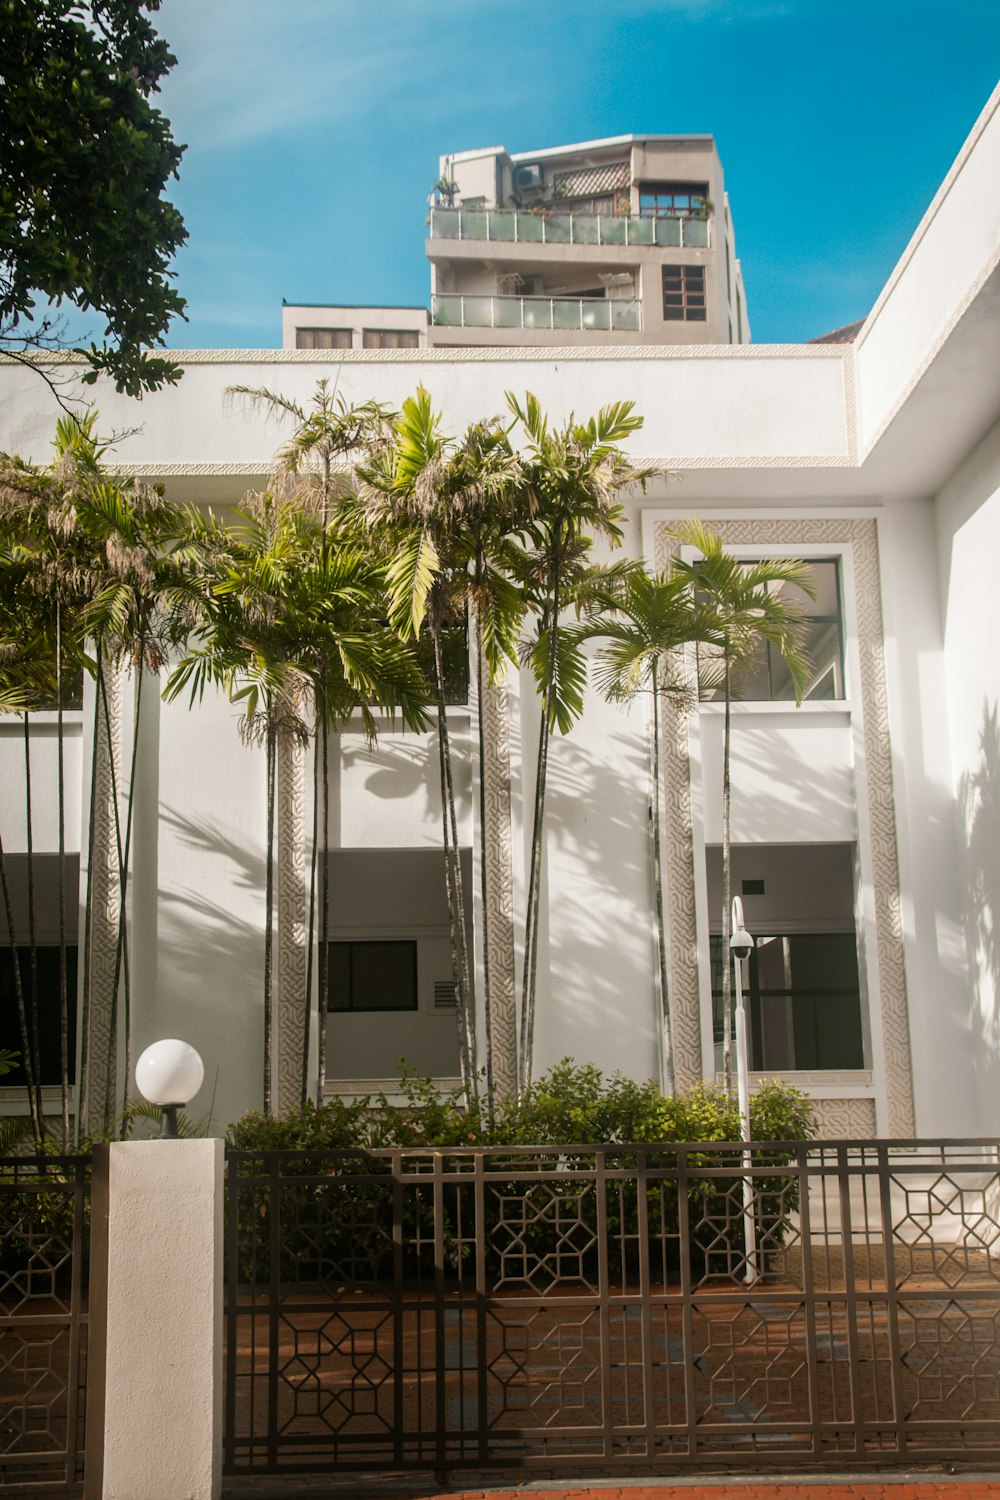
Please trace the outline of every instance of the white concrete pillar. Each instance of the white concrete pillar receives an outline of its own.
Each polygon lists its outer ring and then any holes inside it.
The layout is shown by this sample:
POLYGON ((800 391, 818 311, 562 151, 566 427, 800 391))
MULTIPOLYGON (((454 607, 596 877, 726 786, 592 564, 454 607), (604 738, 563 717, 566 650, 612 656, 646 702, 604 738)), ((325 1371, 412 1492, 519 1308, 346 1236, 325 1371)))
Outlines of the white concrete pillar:
POLYGON ((100 1500, 217 1500, 221 1490, 223 1299, 222 1275, 223 1251, 222 1223, 224 1148, 221 1140, 157 1140, 113 1144, 94 1151, 90 1374, 88 1388, 86 1498, 100 1500))

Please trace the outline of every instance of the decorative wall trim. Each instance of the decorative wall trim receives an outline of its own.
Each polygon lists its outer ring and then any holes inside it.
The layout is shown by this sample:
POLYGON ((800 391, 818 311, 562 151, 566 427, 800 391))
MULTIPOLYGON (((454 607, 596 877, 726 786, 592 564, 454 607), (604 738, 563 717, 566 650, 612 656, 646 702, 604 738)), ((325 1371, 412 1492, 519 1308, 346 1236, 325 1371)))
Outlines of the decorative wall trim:
MULTIPOLYGON (((850 356, 851 346, 804 344, 585 345, 517 346, 482 346, 386 350, 210 349, 174 350, 164 351, 172 361, 180 365, 247 364, 296 364, 331 365, 492 363, 607 362, 687 360, 778 359, 844 360, 850 356)), ((45 366, 85 366, 86 360, 68 350, 33 355, 33 362, 45 366)), ((11 357, 0 355, 0 363, 19 363, 11 357)))
POLYGON ((483 705, 485 826, 480 830, 481 843, 486 855, 486 887, 488 956, 490 975, 494 1089, 499 1096, 514 1094, 517 1083, 517 1060, 511 802, 511 780, 508 688, 506 682, 483 690, 483 705))
MULTIPOLYGON (((851 545, 853 552, 865 761, 874 894, 876 951, 890 1134, 906 1138, 915 1134, 910 1037, 903 945, 877 533, 876 520, 836 518, 712 518, 711 525, 727 545, 796 546, 851 545)), ((678 1030, 698 1011, 697 966, 692 955, 695 931, 693 895, 673 894, 676 882, 693 878, 691 859, 690 769, 686 714, 666 704, 664 712, 665 770, 668 804, 666 863, 669 872, 673 1003, 678 1016, 678 1030)), ((654 528, 654 566, 662 568, 680 543, 668 534, 669 522, 659 521, 654 528)))
MULTIPOLYGON (((94 789, 94 832, 93 865, 89 873, 91 904, 91 929, 89 959, 89 1005, 86 1020, 86 1085, 81 1102, 81 1130, 98 1138, 106 1126, 106 1112, 113 1117, 120 1107, 117 1072, 117 1039, 112 1039, 112 1017, 120 903, 120 885, 111 766, 113 756, 115 778, 120 788, 122 752, 122 683, 121 674, 110 668, 105 671, 111 751, 103 712, 97 714, 96 783, 94 789)), ((89 782, 89 766, 84 773, 89 782)))
POLYGON ((870 1098, 832 1098, 826 1097, 812 1100, 819 1127, 818 1134, 821 1139, 871 1139, 877 1135, 875 1101, 870 1098))
MULTIPOLYGON (((726 455, 641 454, 636 456, 642 463, 661 470, 756 470, 829 468, 834 469, 858 467, 855 454, 857 436, 852 428, 847 430, 848 452, 811 455, 788 454, 726 455)), ((273 466, 268 463, 219 463, 196 461, 108 464, 109 473, 157 478, 182 477, 232 477, 258 480, 270 474, 273 466)))
POLYGON ((308 896, 305 819, 306 748, 298 743, 282 740, 277 747, 277 852, 276 859, 277 893, 276 988, 274 1038, 274 1109, 279 1116, 300 1105, 302 1080, 302 1054, 308 930, 308 896))

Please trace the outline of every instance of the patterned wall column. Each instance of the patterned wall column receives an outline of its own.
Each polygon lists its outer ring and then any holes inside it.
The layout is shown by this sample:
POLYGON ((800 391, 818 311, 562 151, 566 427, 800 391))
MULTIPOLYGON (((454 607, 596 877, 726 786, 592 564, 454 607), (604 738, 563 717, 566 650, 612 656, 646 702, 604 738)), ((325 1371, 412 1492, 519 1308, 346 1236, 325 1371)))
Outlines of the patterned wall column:
MULTIPOLYGON (((860 666, 860 685, 875 908, 876 955, 887 1087, 889 1134, 910 1138, 915 1130, 908 1005, 905 973, 881 598, 877 529, 875 519, 819 518, 809 519, 710 519, 711 526, 728 546, 780 546, 791 550, 798 546, 851 545, 853 557, 860 666)), ((665 762, 669 823, 666 861, 672 882, 691 868, 690 772, 686 725, 678 725, 665 762)), ((692 976, 688 962, 688 948, 694 928, 692 891, 690 913, 682 896, 676 918, 679 948, 674 998, 684 1014, 696 999, 697 975, 692 976)), ((654 553, 656 568, 662 568, 679 545, 664 522, 656 527, 654 553)), ((673 948, 675 914, 673 893, 670 904, 671 940, 673 948)), ((868 1121, 871 1109, 859 1106, 854 1113, 868 1121)), ((832 1118, 834 1112, 824 1100, 824 1114, 832 1118)))
POLYGON ((516 1091, 517 1069, 511 809, 509 709, 508 685, 504 683, 483 689, 484 787, 485 819, 480 834, 485 855, 488 958, 490 975, 494 1086, 498 1095, 512 1094, 516 1091))
MULTIPOLYGON (((83 1019, 82 1074, 80 1085, 80 1129, 84 1133, 99 1136, 105 1128, 106 1100, 113 1115, 119 1109, 117 1039, 112 1037, 112 1015, 120 904, 120 884, 112 774, 112 763, 117 784, 121 787, 122 737, 122 678, 110 669, 106 671, 107 718, 99 711, 96 734, 96 770, 93 794, 93 844, 89 871, 90 933, 83 933, 83 989, 87 1003, 83 1019)), ((89 787, 89 765, 84 772, 89 787)))
POLYGON ((281 741, 277 753, 277 894, 276 993, 274 1023, 274 1110, 279 1115, 299 1106, 301 1098, 304 1012, 307 959, 308 889, 306 835, 306 788, 307 748, 294 741, 281 741))

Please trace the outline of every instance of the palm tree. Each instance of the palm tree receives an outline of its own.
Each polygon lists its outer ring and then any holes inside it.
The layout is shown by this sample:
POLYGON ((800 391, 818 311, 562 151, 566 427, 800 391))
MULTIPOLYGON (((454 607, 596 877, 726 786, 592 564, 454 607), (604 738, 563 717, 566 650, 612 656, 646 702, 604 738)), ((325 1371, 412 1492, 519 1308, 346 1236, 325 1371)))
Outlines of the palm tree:
POLYGON ((726 552, 719 536, 701 521, 693 520, 676 530, 681 541, 699 552, 698 559, 675 559, 676 576, 685 579, 695 598, 712 617, 712 647, 703 679, 721 687, 724 701, 723 781, 722 796, 723 826, 722 968, 723 1072, 725 1090, 732 1093, 732 1003, 729 946, 731 926, 731 705, 735 691, 734 674, 754 661, 763 647, 772 646, 785 662, 797 705, 808 687, 809 660, 801 645, 803 614, 797 602, 782 595, 785 588, 795 588, 814 598, 811 569, 801 560, 772 558, 749 563, 726 552))
POLYGON ((537 616, 536 635, 527 652, 541 697, 541 708, 526 913, 519 1046, 518 1090, 523 1095, 531 1085, 536 991, 539 905, 548 753, 552 729, 566 732, 582 710, 586 668, 579 649, 581 636, 562 627, 560 615, 586 574, 593 540, 598 536, 617 546, 621 539, 619 498, 645 482, 657 471, 634 465, 618 445, 643 425, 630 402, 612 404, 583 424, 571 418, 561 429, 551 428, 536 398, 528 392, 522 404, 508 392, 509 408, 521 425, 526 441, 521 457, 527 514, 525 529, 529 544, 521 565, 521 582, 529 590, 529 606, 537 616))
MULTIPOLYGON (((96 553, 97 584, 92 599, 81 609, 80 624, 86 638, 93 642, 96 680, 96 711, 103 718, 111 779, 119 881, 118 927, 112 994, 104 1108, 106 1130, 116 1118, 125 1121, 131 1072, 131 986, 127 934, 127 899, 136 773, 145 675, 157 676, 191 621, 191 612, 178 581, 171 551, 181 533, 182 514, 156 490, 131 480, 114 482, 99 472, 95 481, 81 493, 77 511, 96 553), (118 782, 114 759, 106 673, 108 669, 135 671, 131 746, 124 790, 126 810, 122 828, 118 782), (119 1113, 112 1093, 118 1042, 118 990, 122 989, 124 1066, 123 1101, 119 1113)), ((89 939, 91 902, 88 888, 85 942, 89 939)), ((89 1041, 85 1026, 83 1046, 89 1041)), ((85 987, 90 976, 85 968, 85 987)))
POLYGON ((672 1096, 676 1085, 668 979, 661 857, 660 815, 661 799, 660 705, 663 697, 688 698, 691 689, 674 671, 672 659, 679 648, 691 642, 715 642, 714 615, 694 599, 686 576, 670 570, 651 575, 639 564, 629 569, 598 601, 602 613, 593 620, 587 632, 610 642, 599 651, 594 679, 607 700, 628 703, 640 694, 649 696, 648 740, 649 744, 650 803, 649 834, 658 964, 658 1023, 663 1091, 672 1096))
MULTIPOLYGON (((65 713, 69 684, 82 674, 85 660, 79 617, 95 586, 91 542, 80 522, 78 502, 100 451, 93 437, 94 414, 82 418, 64 419, 57 424, 54 463, 45 470, 6 454, 0 462, 0 529, 4 538, 4 589, 9 599, 16 594, 21 617, 16 627, 20 639, 27 639, 39 662, 47 656, 57 715, 57 815, 58 837, 59 988, 61 1079, 61 1138, 64 1151, 69 1145, 69 1021, 65 804, 65 713)), ((36 695, 29 707, 45 700, 36 695)))
POLYGON ((327 721, 340 724, 361 703, 367 725, 373 729, 372 704, 398 710, 412 727, 424 727, 423 686, 411 657, 380 617, 380 571, 360 546, 345 544, 326 527, 322 547, 317 519, 307 514, 294 496, 269 493, 249 497, 239 525, 225 529, 212 517, 192 519, 191 539, 184 554, 198 561, 187 587, 203 597, 203 613, 186 652, 168 679, 165 695, 170 700, 187 687, 195 699, 210 685, 221 686, 245 710, 240 729, 245 742, 264 747, 266 803, 263 993, 264 1046, 263 1099, 265 1112, 272 1112, 273 951, 275 771, 278 745, 284 741, 307 742, 310 710, 321 677, 325 683, 327 721))
MULTIPOLYGON (((308 406, 265 387, 232 386, 227 393, 273 421, 291 418, 295 425, 291 436, 277 452, 272 479, 272 491, 295 496, 306 512, 320 518, 319 546, 321 562, 327 557, 330 545, 330 528, 342 505, 354 495, 353 477, 349 466, 352 456, 377 450, 385 441, 394 414, 380 403, 368 402, 350 406, 321 378, 308 406)), ((315 942, 317 869, 320 888, 319 951, 326 956, 329 942, 329 863, 327 850, 330 788, 329 739, 333 720, 363 705, 352 700, 350 708, 337 699, 337 686, 324 659, 313 685, 314 720, 313 799, 308 930, 302 1021, 301 1106, 305 1106, 308 1088, 311 1018, 312 972, 315 942)), ((318 1102, 322 1102, 325 1071, 325 1023, 328 1010, 328 964, 318 964, 318 1102)))
MULTIPOLYGON (((432 645, 442 808, 442 829, 461 1073, 466 1097, 471 1101, 478 1093, 477 1046, 451 745, 447 715, 448 698, 444 656, 446 633, 472 615, 480 697, 480 770, 483 764, 482 718, 484 678, 498 682, 508 661, 514 661, 522 608, 516 589, 496 561, 507 538, 520 527, 518 500, 523 491, 521 470, 499 418, 473 424, 457 443, 445 437, 424 386, 404 403, 388 446, 370 455, 358 472, 362 480, 361 503, 374 536, 393 554, 387 570, 390 620, 402 637, 416 639, 425 627, 432 645)), ((491 996, 485 995, 488 1090, 493 1084, 491 996)))

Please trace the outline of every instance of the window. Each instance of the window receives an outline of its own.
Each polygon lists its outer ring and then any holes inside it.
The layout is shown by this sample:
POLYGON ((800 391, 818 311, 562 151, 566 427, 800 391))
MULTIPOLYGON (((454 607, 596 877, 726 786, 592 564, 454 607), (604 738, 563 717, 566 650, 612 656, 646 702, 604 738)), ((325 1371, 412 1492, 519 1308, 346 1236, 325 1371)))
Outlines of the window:
POLYGON ((296 349, 351 349, 353 342, 352 330, 348 328, 296 328, 296 349))
MULTIPOLYGON (((441 633, 441 652, 446 704, 450 706, 463 706, 469 703, 470 679, 468 630, 467 624, 464 620, 460 625, 445 627, 441 633)), ((417 659, 431 692, 434 693, 435 675, 433 643, 429 632, 424 627, 415 644, 417 659)))
MULTIPOLYGON (((840 568, 837 559, 810 560, 809 565, 817 598, 813 600, 801 589, 788 583, 771 586, 784 601, 799 604, 803 610, 802 643, 810 661, 810 675, 804 698, 811 701, 844 699, 843 638, 840 568)), ((732 675, 732 697, 746 701, 794 701, 794 688, 782 657, 770 643, 762 642, 755 657, 738 672, 732 675)), ((724 692, 718 682, 717 655, 699 646, 698 656, 701 701, 723 700, 724 692)), ((744 564, 751 567, 754 560, 746 559, 744 564)))
MULTIPOLYGON (((36 945, 38 988, 40 1082, 44 1085, 59 1085, 61 1081, 60 1002, 60 951, 58 945, 36 945)), ((21 1058, 23 1048, 16 999, 12 948, 0 946, 0 1048, 12 1050, 21 1058)), ((66 951, 69 1036, 69 1082, 75 1080, 77 975, 77 946, 68 944, 66 951)), ((17 951, 30 1035, 31 1023, 31 949, 25 942, 17 951)), ((17 1066, 0 1080, 3 1087, 23 1087, 26 1081, 23 1065, 20 1060, 17 1066)))
MULTIPOLYGON (((749 970, 745 995, 751 1070, 760 1072, 820 1069, 853 1070, 865 1067, 856 941, 853 933, 796 933, 759 936, 744 972, 749 970)), ((721 1069, 722 1023, 722 938, 717 934, 710 937, 716 1066, 721 1069)))
POLYGON ((558 215, 580 214, 607 215, 611 216, 628 212, 627 203, 624 207, 614 194, 556 199, 552 206, 553 212, 558 215))
POLYGON ((652 182, 640 185, 639 197, 640 205, 640 216, 678 218, 706 217, 708 209, 708 183, 666 182, 652 182))
POLYGON ((665 321, 706 321, 705 269, 700 265, 664 265, 662 269, 663 301, 663 316, 665 321))
POLYGON ((415 941, 376 941, 333 942, 328 945, 329 1010, 338 1012, 413 1011, 418 1008, 417 979, 417 945, 415 941))
POLYGON ((415 349, 419 347, 419 336, 418 331, 363 329, 363 349, 415 349))

